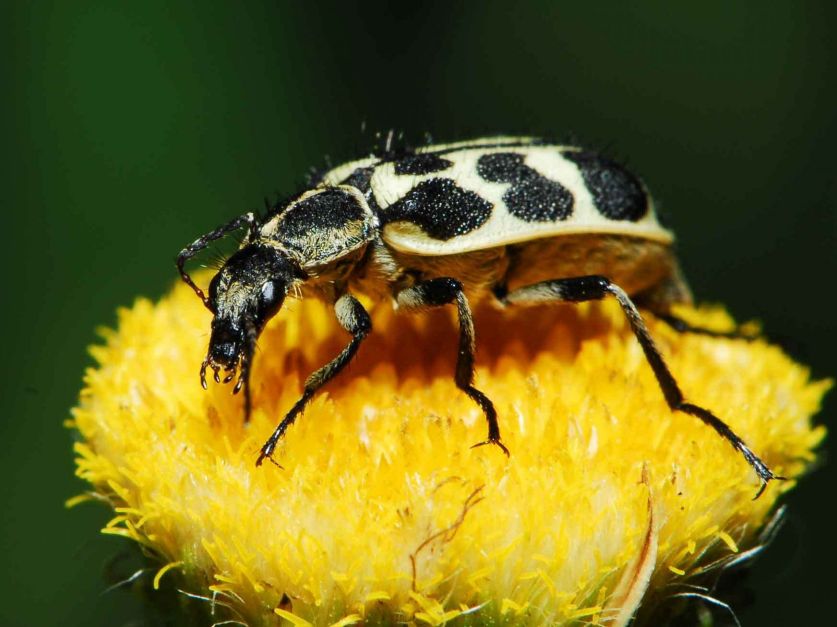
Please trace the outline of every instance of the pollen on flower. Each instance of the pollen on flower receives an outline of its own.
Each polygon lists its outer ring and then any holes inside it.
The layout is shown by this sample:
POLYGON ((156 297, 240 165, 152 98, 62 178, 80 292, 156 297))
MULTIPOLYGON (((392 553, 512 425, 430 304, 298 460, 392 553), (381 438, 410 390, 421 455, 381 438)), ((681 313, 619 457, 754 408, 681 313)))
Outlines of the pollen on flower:
MULTIPOLYGON (((187 286, 178 286, 156 305, 144 299, 119 313, 118 330, 104 331, 105 343, 91 349, 98 365, 88 371, 73 424, 84 440, 76 445, 78 475, 92 485, 91 497, 109 503, 115 515, 102 532, 129 538, 157 559, 155 585, 179 572, 182 589, 244 624, 342 625, 399 622, 439 625, 455 619, 457 624, 625 624, 645 599, 661 600, 666 584, 697 572, 712 561, 753 545, 781 493, 806 469, 825 430, 810 423, 830 382, 811 382, 807 370, 764 341, 725 340, 678 333, 651 319, 650 328, 687 397, 719 414, 787 482, 772 482, 758 501, 756 475, 728 443, 694 417, 670 411, 619 308, 612 303, 476 313, 478 343, 476 385, 495 401, 509 458, 493 447, 469 448, 486 437, 481 411, 452 382, 457 340, 452 311, 397 316, 386 303, 373 306, 373 332, 350 367, 313 400, 277 448, 275 464, 254 465, 262 443, 298 397, 306 376, 337 353, 347 342, 326 305, 309 300, 289 304, 262 333, 252 379, 254 410, 251 422, 244 425, 241 400, 222 385, 202 391, 197 372, 206 350, 209 315, 187 286)), ((690 323, 717 326, 731 323, 722 309, 688 310, 690 323)))

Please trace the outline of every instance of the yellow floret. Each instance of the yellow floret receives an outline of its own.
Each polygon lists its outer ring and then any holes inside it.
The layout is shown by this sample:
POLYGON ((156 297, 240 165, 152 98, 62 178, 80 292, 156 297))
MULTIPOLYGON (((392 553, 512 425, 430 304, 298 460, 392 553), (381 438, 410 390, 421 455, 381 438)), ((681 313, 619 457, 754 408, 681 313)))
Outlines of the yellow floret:
MULTIPOLYGON (((210 315, 187 286, 180 286, 156 305, 144 299, 119 314, 118 330, 105 332, 106 344, 92 349, 99 366, 88 371, 74 422, 84 441, 76 445, 78 472, 114 509, 115 517, 103 532, 132 538, 159 559, 155 588, 178 571, 187 592, 222 601, 232 617, 250 624, 341 625, 399 622, 439 625, 456 618, 455 624, 624 624, 645 598, 660 597, 663 586, 690 576, 711 560, 751 547, 779 497, 809 465, 825 429, 810 424, 829 382, 810 382, 808 371, 763 341, 735 341, 679 334, 649 319, 651 330, 688 399, 716 411, 785 482, 772 482, 760 500, 753 500, 759 484, 754 472, 728 443, 694 417, 670 411, 620 309, 614 303, 476 312, 478 344, 476 385, 495 401, 510 459, 495 447, 469 448, 487 435, 481 410, 453 385, 452 375, 457 341, 453 311, 398 316, 386 302, 373 307, 374 330, 351 366, 316 397, 286 435, 275 455, 281 466, 254 466, 261 445, 298 396, 305 376, 336 354, 348 340, 325 304, 291 301, 261 335, 252 381, 254 412, 250 424, 243 424, 242 399, 225 386, 200 387, 197 371, 206 352, 210 315)), ((722 310, 683 311, 695 323, 730 324, 722 310)))

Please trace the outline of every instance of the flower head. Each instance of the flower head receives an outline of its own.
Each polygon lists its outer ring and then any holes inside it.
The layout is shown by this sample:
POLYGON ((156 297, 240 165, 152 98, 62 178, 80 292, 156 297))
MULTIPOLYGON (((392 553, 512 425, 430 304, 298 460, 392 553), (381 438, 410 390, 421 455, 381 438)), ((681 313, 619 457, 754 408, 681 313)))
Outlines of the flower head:
MULTIPOLYGON (((252 376, 254 410, 250 424, 244 424, 241 400, 222 385, 202 391, 197 372, 206 349, 209 314, 184 284, 156 304, 143 300, 120 312, 118 330, 105 332, 105 344, 92 349, 99 366, 89 370, 74 421, 84 441, 76 445, 78 473, 116 512, 104 531, 134 539, 160 560, 157 581, 173 568, 182 572, 189 592, 221 601, 235 618, 249 624, 347 624, 396 621, 439 625, 455 617, 476 624, 625 624, 642 600, 699 571, 712 560, 752 545, 778 498, 807 467, 825 430, 810 423, 829 382, 810 382, 808 372, 770 344, 680 334, 651 319, 650 328, 687 397, 714 410, 777 472, 790 480, 773 482, 757 501, 758 477, 731 446, 694 417, 670 411, 623 315, 615 303, 476 312, 478 345, 476 384, 495 401, 510 459, 494 447, 469 448, 484 437, 485 423, 479 409, 453 385, 456 333, 451 311, 398 316, 385 303, 373 307, 373 331, 351 366, 312 401, 276 450, 277 465, 254 466, 262 443, 299 396, 304 377, 336 354, 347 341, 326 305, 310 300, 294 303, 268 325, 261 337, 252 376)), ((681 312, 703 326, 731 324, 726 314, 717 308, 681 312)))

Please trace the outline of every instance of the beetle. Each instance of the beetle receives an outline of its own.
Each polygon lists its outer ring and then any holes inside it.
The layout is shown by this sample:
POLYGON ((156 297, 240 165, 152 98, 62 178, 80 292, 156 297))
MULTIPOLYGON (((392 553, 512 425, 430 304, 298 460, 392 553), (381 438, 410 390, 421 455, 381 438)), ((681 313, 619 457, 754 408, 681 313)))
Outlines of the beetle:
POLYGON ((487 439, 474 445, 495 444, 507 455, 493 402, 473 385, 475 340, 470 303, 488 298, 503 306, 548 302, 578 303, 613 296, 622 308, 671 410, 696 416, 730 443, 754 469, 761 481, 760 495, 770 480, 779 479, 727 424, 708 409, 687 401, 648 331, 638 306, 665 320, 676 330, 739 337, 736 332, 725 334, 694 328, 670 312, 672 304, 692 302, 673 250, 673 233, 662 225, 645 185, 625 168, 597 152, 532 137, 492 137, 455 143, 392 151, 389 141, 383 152, 335 167, 319 175, 305 191, 271 208, 262 219, 249 212, 200 237, 181 251, 176 260, 179 273, 213 315, 208 351, 200 367, 200 382, 206 390, 206 370, 211 368, 216 382, 229 383, 238 375, 232 392, 244 390, 245 419, 251 412, 249 377, 257 338, 289 293, 316 297, 332 303, 337 320, 352 338, 338 355, 307 378, 302 394, 262 447, 256 465, 271 457, 278 442, 316 392, 348 365, 372 327, 369 314, 353 293, 391 300, 396 308, 410 311, 453 305, 458 310, 459 344, 454 381, 482 409, 488 426, 487 439), (239 249, 227 259, 203 293, 185 270, 185 263, 213 241, 246 226, 246 234, 239 249))

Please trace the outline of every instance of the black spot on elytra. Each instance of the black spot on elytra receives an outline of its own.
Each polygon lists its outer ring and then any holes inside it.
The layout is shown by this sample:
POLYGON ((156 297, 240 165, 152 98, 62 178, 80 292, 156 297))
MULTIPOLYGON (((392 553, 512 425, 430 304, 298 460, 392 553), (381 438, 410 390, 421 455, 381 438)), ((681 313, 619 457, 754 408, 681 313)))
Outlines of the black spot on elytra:
POLYGON ((477 164, 477 172, 484 180, 500 183, 511 183, 511 187, 503 194, 503 199, 512 215, 529 222, 549 222, 567 219, 572 213, 574 200, 572 194, 559 183, 546 178, 535 170, 525 165, 523 155, 516 153, 492 153, 480 157, 477 164))
POLYGON ((595 207, 603 216, 611 220, 638 221, 646 215, 648 210, 647 197, 639 180, 621 166, 613 161, 594 153, 582 151, 562 151, 563 156, 577 165, 592 196, 595 207))
POLYGON ((419 183, 404 196, 384 210, 382 217, 384 223, 406 221, 414 223, 433 239, 446 240, 471 232, 486 222, 491 215, 492 205, 475 193, 458 187, 453 180, 446 178, 434 178, 419 183))
POLYGON ((394 163, 394 172, 398 175, 420 175, 443 171, 452 166, 452 162, 437 155, 432 154, 415 154, 404 157, 394 163))

